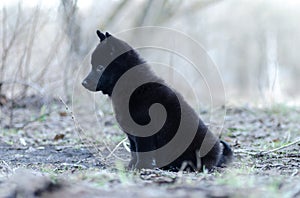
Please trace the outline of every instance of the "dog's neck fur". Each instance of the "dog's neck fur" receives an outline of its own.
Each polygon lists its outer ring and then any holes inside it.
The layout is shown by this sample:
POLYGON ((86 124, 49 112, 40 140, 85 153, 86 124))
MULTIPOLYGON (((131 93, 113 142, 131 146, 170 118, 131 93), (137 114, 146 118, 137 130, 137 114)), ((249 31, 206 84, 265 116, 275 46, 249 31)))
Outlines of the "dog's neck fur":
POLYGON ((113 78, 113 85, 110 89, 106 91, 109 97, 113 96, 112 95, 113 90, 115 86, 118 81, 126 72, 135 67, 138 67, 135 71, 136 74, 133 77, 138 79, 131 79, 131 81, 137 80, 140 79, 145 79, 150 80, 161 81, 151 70, 149 66, 147 65, 146 61, 139 57, 139 55, 133 50, 131 50, 121 55, 112 62, 108 67, 112 66, 113 67, 118 69, 118 75, 113 78), (126 62, 125 64, 124 61, 120 61, 120 60, 124 60, 125 58, 126 62))

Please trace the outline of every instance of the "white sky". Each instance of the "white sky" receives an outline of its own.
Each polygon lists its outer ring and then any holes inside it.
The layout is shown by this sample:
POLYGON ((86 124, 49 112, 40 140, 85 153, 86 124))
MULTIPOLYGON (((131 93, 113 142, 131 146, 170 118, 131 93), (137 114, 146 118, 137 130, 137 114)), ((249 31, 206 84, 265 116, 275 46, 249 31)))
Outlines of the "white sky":
MULTIPOLYGON (((37 5, 41 5, 41 6, 46 8, 57 7, 58 3, 59 5, 60 0, 0 0, 0 7, 4 6, 8 6, 16 4, 19 2, 23 2, 21 3, 25 6, 31 7, 35 7, 37 5)), ((82 9, 84 9, 89 8, 93 1, 94 0, 78 0, 78 7, 82 9)))

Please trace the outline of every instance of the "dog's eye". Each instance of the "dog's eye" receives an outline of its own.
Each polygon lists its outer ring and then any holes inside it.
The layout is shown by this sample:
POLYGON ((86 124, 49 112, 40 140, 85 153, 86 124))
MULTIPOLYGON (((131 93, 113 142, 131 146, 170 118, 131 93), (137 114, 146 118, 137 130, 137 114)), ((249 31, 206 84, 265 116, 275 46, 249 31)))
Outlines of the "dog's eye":
POLYGON ((100 65, 98 65, 96 70, 97 72, 101 72, 104 68, 104 66, 100 65))

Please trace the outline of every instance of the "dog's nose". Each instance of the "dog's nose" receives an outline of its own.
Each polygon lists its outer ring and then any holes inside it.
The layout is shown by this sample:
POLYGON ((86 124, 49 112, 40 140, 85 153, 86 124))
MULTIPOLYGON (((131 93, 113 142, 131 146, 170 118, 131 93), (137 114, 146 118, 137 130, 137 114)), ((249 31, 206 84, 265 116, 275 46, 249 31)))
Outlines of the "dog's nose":
POLYGON ((83 86, 86 86, 88 84, 87 80, 84 80, 82 83, 83 86))

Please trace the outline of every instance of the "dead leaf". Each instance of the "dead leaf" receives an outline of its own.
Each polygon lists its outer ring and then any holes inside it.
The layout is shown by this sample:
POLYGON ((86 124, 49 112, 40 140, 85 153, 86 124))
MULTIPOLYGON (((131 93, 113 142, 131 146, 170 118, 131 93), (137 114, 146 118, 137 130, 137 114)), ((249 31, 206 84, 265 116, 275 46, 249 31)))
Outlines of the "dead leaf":
POLYGON ((61 111, 63 112, 59 112, 59 115, 63 117, 67 116, 67 112, 65 111, 61 111))
POLYGON ((54 141, 57 141, 62 139, 66 136, 63 134, 58 134, 54 137, 54 141))
POLYGON ((2 106, 6 104, 7 103, 7 99, 5 95, 0 95, 0 106, 2 106))

